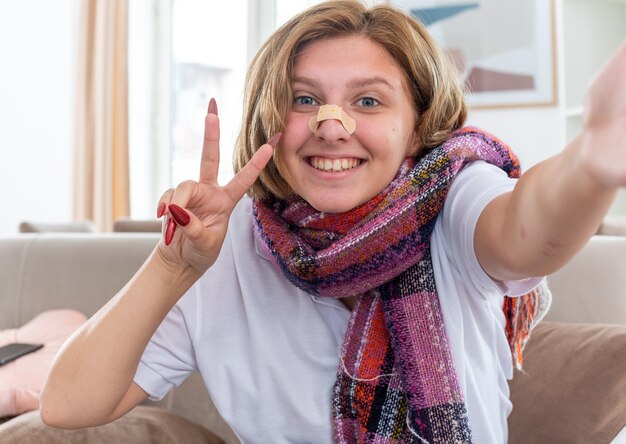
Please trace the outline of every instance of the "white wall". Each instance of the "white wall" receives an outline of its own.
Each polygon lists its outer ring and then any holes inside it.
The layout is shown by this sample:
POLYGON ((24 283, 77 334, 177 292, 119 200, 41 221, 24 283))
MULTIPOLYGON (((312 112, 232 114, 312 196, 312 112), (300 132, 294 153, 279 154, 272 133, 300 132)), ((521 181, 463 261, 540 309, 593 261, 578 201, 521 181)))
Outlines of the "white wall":
POLYGON ((0 235, 16 233, 19 222, 25 220, 48 222, 67 221, 71 219, 73 113, 74 105, 75 39, 76 27, 75 0, 21 0, 0 2, 0 165, 0 235))
POLYGON ((561 128, 563 124, 562 115, 557 106, 548 107, 485 109, 470 111, 468 120, 468 124, 479 127, 493 134, 508 144, 519 157, 523 172, 539 162, 560 152, 563 147, 562 133, 561 128))

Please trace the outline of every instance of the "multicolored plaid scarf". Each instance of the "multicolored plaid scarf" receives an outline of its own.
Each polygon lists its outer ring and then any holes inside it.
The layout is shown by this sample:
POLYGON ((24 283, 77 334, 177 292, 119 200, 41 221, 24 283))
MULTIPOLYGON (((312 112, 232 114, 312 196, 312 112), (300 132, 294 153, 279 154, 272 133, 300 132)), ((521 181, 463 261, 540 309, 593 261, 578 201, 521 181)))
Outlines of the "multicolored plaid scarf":
MULTIPOLYGON (((334 436, 337 443, 472 443, 467 412, 446 333, 435 282, 430 253, 430 237, 452 181, 461 169, 473 160, 483 160, 502 168, 511 177, 519 177, 519 163, 509 148, 499 140, 475 128, 468 127, 457 131, 444 143, 419 160, 407 158, 394 180, 382 193, 363 205, 343 214, 326 214, 318 212, 299 197, 271 202, 254 201, 255 232, 288 279, 297 286, 312 294, 336 298, 361 295, 352 313, 344 341, 332 402, 334 436)), ((547 306, 547 294, 538 290, 522 297, 505 298, 504 310, 507 320, 506 332, 516 366, 521 365, 521 352, 530 330, 547 306)))

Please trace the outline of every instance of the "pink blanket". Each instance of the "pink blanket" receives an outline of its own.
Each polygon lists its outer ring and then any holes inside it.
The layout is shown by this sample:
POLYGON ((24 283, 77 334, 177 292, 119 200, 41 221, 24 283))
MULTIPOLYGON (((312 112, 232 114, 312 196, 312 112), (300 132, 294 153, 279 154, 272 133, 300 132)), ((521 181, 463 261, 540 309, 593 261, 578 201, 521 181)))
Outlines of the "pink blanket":
POLYGON ((0 417, 16 415, 39 408, 39 397, 46 375, 55 356, 66 339, 81 325, 86 321, 86 316, 76 310, 68 310, 47 311, 39 315, 23 326, 16 329, 0 330, 0 346, 15 342, 44 344, 43 348, 0 367, 0 417))

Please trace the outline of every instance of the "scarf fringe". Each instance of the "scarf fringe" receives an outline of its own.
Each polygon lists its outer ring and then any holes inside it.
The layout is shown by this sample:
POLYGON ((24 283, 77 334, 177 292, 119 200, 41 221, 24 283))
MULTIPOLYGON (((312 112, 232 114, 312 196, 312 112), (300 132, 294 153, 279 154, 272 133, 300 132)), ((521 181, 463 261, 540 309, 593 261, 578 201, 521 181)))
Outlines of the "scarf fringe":
POLYGON ((532 291, 524 295, 517 297, 505 297, 503 309, 507 321, 505 332, 510 348, 514 367, 521 371, 523 368, 523 351, 530 336, 531 331, 541 320, 548 310, 551 300, 551 294, 546 282, 544 281, 532 291))

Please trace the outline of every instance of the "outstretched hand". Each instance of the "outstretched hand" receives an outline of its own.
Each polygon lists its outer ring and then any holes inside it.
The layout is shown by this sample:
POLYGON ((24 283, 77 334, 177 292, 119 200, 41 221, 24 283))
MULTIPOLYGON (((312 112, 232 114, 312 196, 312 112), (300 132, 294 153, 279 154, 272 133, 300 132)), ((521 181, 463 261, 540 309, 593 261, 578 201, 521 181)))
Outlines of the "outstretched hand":
POLYGON ((581 141, 582 147, 583 163, 593 178, 600 184, 611 188, 626 186, 626 41, 594 79, 587 93, 585 106, 584 123, 581 141))
POLYGON ((163 225, 163 238, 158 248, 165 261, 173 267, 191 267, 199 272, 203 272, 214 263, 218 256, 225 236, 230 215, 238 202, 254 183, 269 160, 280 137, 280 132, 258 149, 248 164, 243 167, 228 184, 222 187, 217 182, 219 166, 219 121, 215 100, 211 99, 205 120, 204 139, 201 160, 199 181, 186 181, 181 183, 174 189, 167 190, 159 200, 158 216, 166 216, 163 225))

